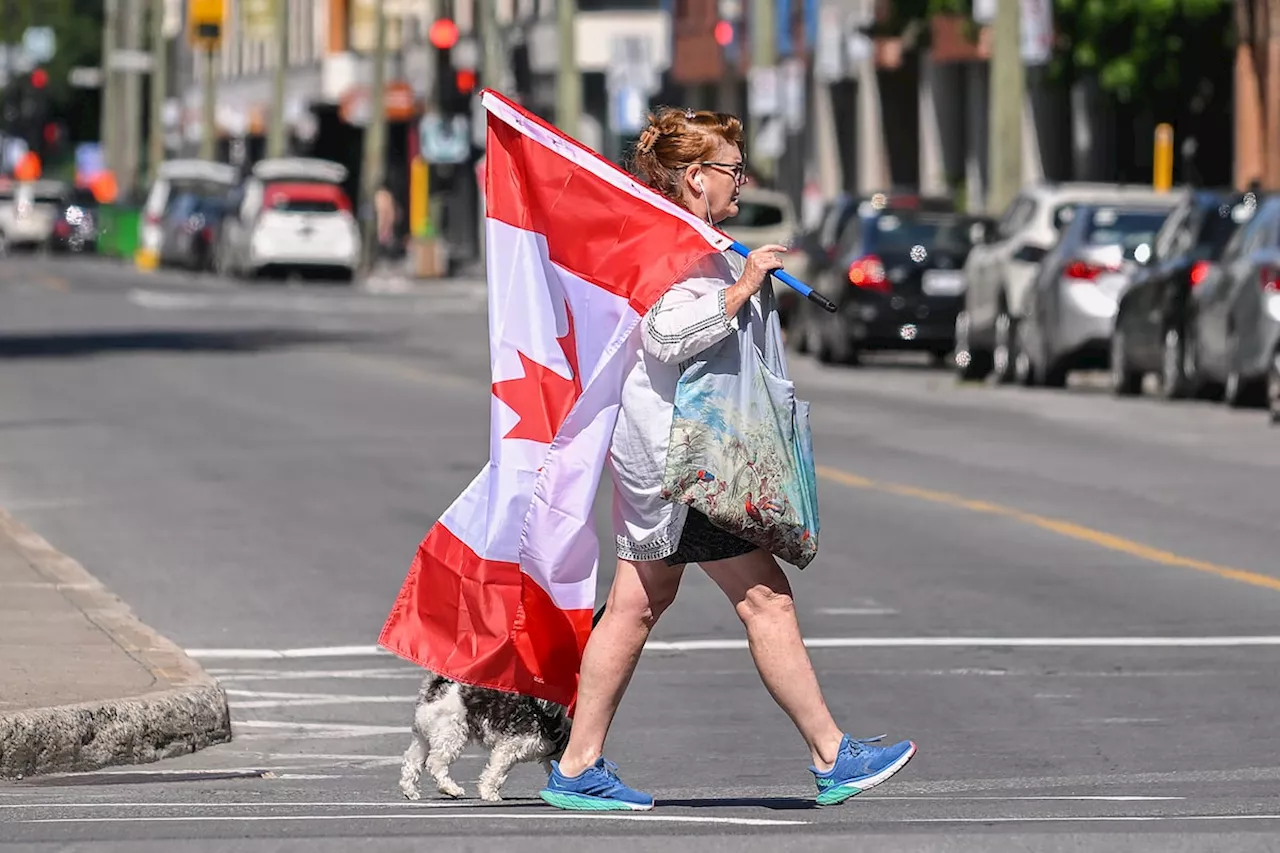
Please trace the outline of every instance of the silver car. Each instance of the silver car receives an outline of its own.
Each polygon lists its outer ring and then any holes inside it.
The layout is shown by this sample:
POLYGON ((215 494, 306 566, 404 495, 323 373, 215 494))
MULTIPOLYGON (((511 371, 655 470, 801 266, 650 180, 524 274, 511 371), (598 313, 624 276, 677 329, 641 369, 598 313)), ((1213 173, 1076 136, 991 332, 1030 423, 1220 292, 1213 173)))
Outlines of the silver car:
POLYGON ((1060 242, 1047 254, 1027 295, 1024 315, 1018 324, 1011 355, 1014 362, 1015 380, 1021 384, 1063 387, 1072 369, 1101 369, 1107 366, 1117 306, 1133 271, 1150 257, 1155 235, 1182 196, 1169 193, 1159 202, 1078 206, 1068 213, 1060 242))
POLYGON ((989 231, 968 255, 964 269, 967 284, 963 310, 957 315, 955 334, 955 364, 961 379, 981 379, 994 372, 997 381, 1006 382, 1014 379, 1014 361, 1011 348, 1019 322, 1026 312, 1026 299, 1045 257, 1058 240, 1071 209, 1080 204, 1159 204, 1168 194, 1158 193, 1149 186, 1077 182, 1056 183, 1048 182, 1028 186, 1005 208, 995 228, 989 231))

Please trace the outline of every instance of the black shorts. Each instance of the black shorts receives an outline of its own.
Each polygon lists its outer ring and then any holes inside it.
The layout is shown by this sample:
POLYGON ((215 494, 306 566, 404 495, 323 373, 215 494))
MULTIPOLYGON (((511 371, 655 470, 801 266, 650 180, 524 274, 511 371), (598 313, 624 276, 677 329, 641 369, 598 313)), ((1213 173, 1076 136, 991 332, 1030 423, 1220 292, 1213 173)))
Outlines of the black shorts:
POLYGON ((736 557, 756 550, 757 546, 716 526, 703 514, 690 508, 676 552, 664 558, 667 565, 674 566, 690 563, 704 563, 736 557))

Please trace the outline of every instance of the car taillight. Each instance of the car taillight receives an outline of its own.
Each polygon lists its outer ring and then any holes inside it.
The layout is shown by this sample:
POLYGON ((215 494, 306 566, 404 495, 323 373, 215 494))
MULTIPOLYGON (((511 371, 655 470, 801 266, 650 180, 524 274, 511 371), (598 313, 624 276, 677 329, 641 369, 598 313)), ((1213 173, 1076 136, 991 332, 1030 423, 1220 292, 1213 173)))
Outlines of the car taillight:
POLYGON ((1274 267, 1268 266, 1263 266, 1260 272, 1260 283, 1264 292, 1271 293, 1280 293, 1280 270, 1274 267))
POLYGON ((65 221, 58 221, 55 226, 55 232, 57 236, 64 237, 70 233, 70 225, 65 221))
POLYGON ((853 261, 848 272, 848 279, 855 286, 872 290, 887 292, 890 288, 883 264, 876 255, 868 255, 853 261))
POLYGON ((1064 277, 1071 279, 1083 281, 1094 281, 1101 274, 1105 272, 1114 271, 1114 267, 1077 260, 1068 264, 1063 273, 1064 277))
POLYGON ((1208 275, 1210 268, 1210 262, 1202 260, 1196 262, 1192 267, 1190 271, 1190 282, 1192 287, 1198 286, 1208 275))

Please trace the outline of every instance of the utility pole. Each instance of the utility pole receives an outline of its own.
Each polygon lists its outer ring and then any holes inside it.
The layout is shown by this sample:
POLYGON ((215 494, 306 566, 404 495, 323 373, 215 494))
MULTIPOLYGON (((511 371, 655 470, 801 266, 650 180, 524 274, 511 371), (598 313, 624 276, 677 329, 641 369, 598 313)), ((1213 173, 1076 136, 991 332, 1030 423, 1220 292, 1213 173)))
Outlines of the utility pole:
POLYGON ((561 131, 572 138, 577 138, 583 106, 582 78, 577 64, 574 20, 577 10, 577 0, 556 0, 559 59, 559 72, 557 78, 556 123, 561 131))
MULTIPOLYGON (((777 40, 775 22, 776 0, 753 0, 748 21, 751 44, 751 70, 767 70, 774 75, 775 86, 780 86, 781 82, 777 75, 777 40)), ((772 179, 776 172, 776 162, 774 157, 757 155, 752 157, 751 167, 764 178, 772 179)), ((766 125, 766 117, 752 115, 750 119, 750 137, 748 150, 761 150, 759 142, 766 125)))
POLYGON ((115 174, 118 180, 119 169, 118 154, 119 142, 117 132, 120 102, 118 85, 119 73, 111 68, 111 60, 117 49, 120 5, 123 0, 104 0, 104 23, 102 33, 102 55, 101 59, 102 79, 100 106, 100 138, 106 168, 115 174))
MULTIPOLYGON (((123 72, 121 76, 122 97, 119 111, 122 124, 120 129, 119 144, 120 167, 117 178, 121 191, 127 194, 137 186, 140 156, 142 152, 141 138, 142 120, 142 74, 132 68, 123 72)), ((123 23, 123 48, 133 54, 138 53, 142 45, 143 16, 148 5, 147 0, 125 0, 125 11, 123 23)))
POLYGON ((288 140, 284 121, 285 103, 285 85, 288 67, 289 46, 288 31, 288 0, 272 0, 273 4, 274 25, 273 30, 276 48, 275 65, 273 69, 271 111, 268 133, 266 157, 277 158, 287 155, 288 140))
POLYGON ((200 158, 206 160, 214 160, 216 152, 216 65, 217 47, 213 44, 202 44, 199 49, 203 52, 204 64, 202 109, 203 129, 200 148, 200 158))
POLYGON ((150 33, 152 53, 148 146, 148 184, 154 183, 160 164, 164 158, 164 127, 163 114, 168 86, 168 47, 164 34, 165 0, 150 0, 150 33))
POLYGON ((1023 114, 1025 94, 1025 73, 1021 54, 1020 15, 1020 0, 998 0, 997 16, 995 20, 989 83, 989 121, 988 156, 989 188, 985 205, 988 212, 998 215, 1019 192, 1022 184, 1023 114))
POLYGON ((366 270, 371 270, 376 254, 377 239, 375 195, 383 183, 383 178, 386 143, 385 73, 387 46, 387 32, 385 10, 385 0, 375 0, 374 6, 375 24, 375 43, 373 59, 372 78, 368 101, 369 116, 364 145, 362 207, 366 212, 363 231, 364 266, 366 270))

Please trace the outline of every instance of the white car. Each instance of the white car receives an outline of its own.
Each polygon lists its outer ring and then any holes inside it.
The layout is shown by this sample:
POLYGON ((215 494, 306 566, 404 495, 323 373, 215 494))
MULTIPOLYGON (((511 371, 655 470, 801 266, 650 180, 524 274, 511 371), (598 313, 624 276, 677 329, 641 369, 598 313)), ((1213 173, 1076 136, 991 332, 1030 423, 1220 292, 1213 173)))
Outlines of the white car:
POLYGON ((272 158, 256 163, 244 184, 233 194, 231 210, 223 220, 214 257, 215 269, 222 275, 253 277, 271 273, 331 274, 350 282, 361 264, 361 237, 350 199, 342 186, 348 175, 347 168, 335 162, 308 158, 272 158))
POLYGON ((61 199, 67 188, 65 183, 41 180, 33 182, 8 182, 0 188, 0 253, 19 247, 31 249, 43 248, 49 244, 60 211, 61 199))

